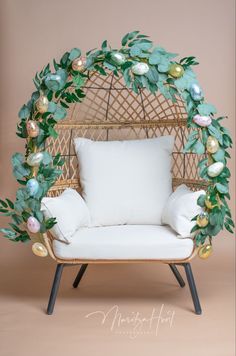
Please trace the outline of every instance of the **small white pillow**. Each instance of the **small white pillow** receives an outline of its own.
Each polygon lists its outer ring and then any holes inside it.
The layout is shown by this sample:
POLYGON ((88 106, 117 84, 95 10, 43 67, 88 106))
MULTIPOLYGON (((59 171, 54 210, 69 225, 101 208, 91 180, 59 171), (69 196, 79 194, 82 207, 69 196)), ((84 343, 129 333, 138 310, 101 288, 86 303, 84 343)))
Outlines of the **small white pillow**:
POLYGON ((72 237, 77 230, 81 227, 85 227, 90 225, 90 217, 88 208, 82 197, 80 195, 76 190, 69 188, 63 192, 60 196, 51 198, 47 197, 42 199, 41 209, 46 219, 50 218, 55 217, 57 221, 57 224, 53 226, 50 230, 54 238, 62 242, 70 243, 72 237))
POLYGON ((118 141, 93 141, 89 139, 79 138, 74 138, 75 148, 79 160, 80 174, 80 179, 83 190, 83 196, 90 211, 92 226, 103 226, 128 224, 151 225, 161 225, 161 218, 163 209, 168 198, 172 191, 171 162, 171 155, 174 143, 174 137, 170 136, 164 136, 156 138, 136 140, 118 141))
POLYGON ((191 237, 191 231, 196 222, 190 220, 195 216, 202 212, 202 208, 196 203, 200 195, 205 194, 204 190, 194 192, 190 190, 187 186, 183 184, 178 187, 170 196, 167 202, 163 211, 162 218, 162 223, 168 225, 179 234, 179 237, 191 237))

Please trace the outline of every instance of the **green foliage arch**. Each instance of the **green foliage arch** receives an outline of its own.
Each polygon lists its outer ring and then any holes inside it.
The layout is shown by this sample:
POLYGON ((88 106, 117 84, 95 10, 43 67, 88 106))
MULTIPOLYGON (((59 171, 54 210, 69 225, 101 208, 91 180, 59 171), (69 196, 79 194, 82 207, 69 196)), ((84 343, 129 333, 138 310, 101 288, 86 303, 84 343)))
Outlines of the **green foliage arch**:
POLYGON ((16 201, 12 203, 10 199, 0 200, 0 211, 2 215, 9 216, 12 220, 9 227, 0 229, 4 236, 12 241, 28 241, 31 237, 27 227, 28 218, 33 217, 39 222, 40 228, 39 233, 44 233, 56 223, 55 217, 46 221, 40 209, 42 199, 62 172, 63 160, 59 152, 54 158, 50 155, 45 144, 48 137, 57 138, 55 126, 59 120, 63 120, 66 116, 70 103, 81 102, 84 97, 83 86, 90 71, 96 71, 105 76, 111 70, 116 77, 122 75, 127 86, 137 93, 140 88, 145 88, 152 93, 159 91, 168 99, 176 102, 176 96, 180 96, 185 102, 188 115, 187 126, 192 129, 184 150, 206 155, 199 163, 199 176, 209 183, 206 194, 199 197, 198 203, 205 211, 207 222, 206 227, 199 223, 199 217, 195 217, 196 223, 192 231, 197 245, 204 244, 205 240, 214 237, 224 228, 233 233, 234 226, 227 201, 230 197, 228 184, 230 176, 230 172, 227 166, 227 161, 230 157, 228 150, 232 144, 230 134, 226 128, 221 125, 221 121, 225 117, 216 117, 216 107, 206 102, 192 67, 198 64, 195 57, 191 56, 176 60, 177 54, 168 52, 162 47, 155 47, 150 39, 136 30, 123 36, 120 49, 112 49, 105 40, 102 44, 100 49, 95 49, 86 53, 86 57, 81 57, 81 51, 75 48, 63 55, 59 62, 53 60, 53 71, 49 64, 36 74, 33 80, 36 88, 27 104, 23 105, 19 112, 19 121, 16 134, 25 141, 25 155, 16 152, 12 157, 13 174, 20 186, 16 194, 16 201), (37 181, 37 192, 30 191, 29 183, 32 179, 37 181), (209 147, 209 136, 215 143, 218 149, 213 153, 209 147), (216 162, 218 166, 218 172, 212 168, 216 162), (203 120, 200 125, 195 116, 203 120))

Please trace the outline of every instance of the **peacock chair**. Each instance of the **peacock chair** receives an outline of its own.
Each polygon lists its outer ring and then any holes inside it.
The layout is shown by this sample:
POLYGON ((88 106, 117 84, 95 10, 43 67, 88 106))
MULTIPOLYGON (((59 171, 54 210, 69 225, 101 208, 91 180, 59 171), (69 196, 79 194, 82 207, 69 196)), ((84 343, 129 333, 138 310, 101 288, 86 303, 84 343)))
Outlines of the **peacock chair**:
MULTIPOLYGON (((48 315, 53 313, 63 267, 75 264, 82 265, 72 286, 77 287, 89 263, 130 263, 154 261, 169 265, 180 286, 184 287, 185 283, 176 266, 184 266, 196 313, 201 315, 201 308, 190 264, 191 259, 201 250, 200 257, 206 258, 212 251, 211 239, 224 227, 231 232, 233 224, 225 197, 229 197, 227 187, 230 174, 226 165, 227 149, 232 143, 229 133, 220 123, 221 118, 214 119, 215 107, 204 102, 203 95, 190 66, 197 64, 194 57, 185 57, 178 63, 172 60, 175 55, 167 52, 162 48, 158 47, 151 51, 152 42, 135 30, 123 37, 121 50, 112 50, 104 40, 101 50, 88 51, 86 58, 81 57, 81 52, 77 49, 65 53, 58 64, 54 59, 55 74, 51 74, 50 65, 46 66, 34 79, 37 91, 33 93, 31 99, 19 112, 20 121, 17 134, 26 140, 26 152, 25 157, 18 153, 13 156, 13 172, 17 180, 23 187, 18 190, 16 203, 0 200, 0 211, 7 216, 11 215, 14 221, 10 229, 1 229, 5 237, 15 241, 34 240, 33 251, 36 255, 43 256, 49 255, 56 261, 57 265, 47 310, 48 315), (183 258, 80 258, 60 255, 56 252, 55 244, 66 249, 66 245, 56 240, 51 228, 56 224, 55 217, 44 217, 41 210, 42 199, 60 197, 67 188, 71 188, 83 196, 83 185, 80 179, 80 167, 73 140, 78 137, 98 141, 127 141, 157 138, 162 136, 172 136, 174 140, 174 148, 172 152, 172 186, 174 192, 183 183, 193 191, 205 190, 206 194, 199 196, 198 203, 205 211, 203 216, 204 224, 198 221, 199 216, 193 218, 198 222, 191 232, 194 234, 189 253, 183 258), (205 239, 209 239, 209 245, 204 245, 205 239), (22 224, 26 229, 18 228, 22 224), (63 171, 57 170, 59 165, 63 171)), ((180 248, 184 238, 178 241, 180 248)))
MULTIPOLYGON (((86 95, 82 103, 76 103, 70 106, 67 118, 57 125, 56 129, 59 135, 57 139, 49 139, 47 143, 50 153, 54 156, 59 150, 64 158, 63 173, 49 191, 47 196, 54 197, 59 195, 67 188, 73 188, 82 194, 82 190, 80 182, 78 162, 74 148, 73 139, 77 137, 83 137, 95 140, 126 140, 152 138, 164 135, 171 135, 175 137, 175 143, 172 161, 172 184, 174 189, 181 184, 185 184, 193 190, 197 190, 205 187, 207 183, 198 177, 198 163, 202 157, 194 153, 182 153, 191 130, 187 126, 187 114, 183 100, 179 96, 175 103, 167 99, 161 94, 152 94, 144 89, 140 89, 138 94, 127 88, 122 77, 118 78, 111 72, 105 77, 95 71, 90 75, 83 88, 86 95)), ((53 250, 53 236, 48 232, 43 237, 50 255, 58 264, 59 272, 67 264, 82 264, 81 270, 75 280, 74 287, 76 287, 89 263, 111 263, 124 262, 128 263, 147 262, 147 260, 80 260, 74 259, 66 261, 57 257, 53 250)), ((182 288, 185 284, 175 265, 184 265, 189 280, 197 314, 201 312, 189 261, 195 256, 197 249, 196 245, 190 256, 183 260, 160 260, 156 262, 168 263, 182 288)), ((52 312, 52 298, 49 302, 48 313, 52 312)))

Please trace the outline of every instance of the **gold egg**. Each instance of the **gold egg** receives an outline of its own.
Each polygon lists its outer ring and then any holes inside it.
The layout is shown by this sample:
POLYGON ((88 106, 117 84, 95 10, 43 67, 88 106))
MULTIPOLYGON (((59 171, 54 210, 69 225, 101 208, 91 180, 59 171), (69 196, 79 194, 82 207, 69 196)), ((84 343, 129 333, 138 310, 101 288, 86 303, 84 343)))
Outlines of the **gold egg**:
POLYGON ((28 120, 30 121, 27 121, 26 126, 27 132, 29 137, 35 138, 36 137, 39 135, 39 128, 36 122, 32 120, 28 120))
POLYGON ((36 100, 35 106, 36 104, 36 109, 37 109, 39 113, 43 114, 43 113, 47 112, 48 108, 49 102, 46 96, 42 95, 42 97, 41 95, 37 101, 36 100))
POLYGON ((203 212, 199 214, 197 218, 196 222, 199 227, 204 227, 208 225, 209 219, 208 214, 205 212, 203 212))
POLYGON ((173 63, 173 65, 172 63, 168 72, 172 77, 177 78, 181 78, 179 77, 183 76, 184 72, 184 68, 179 64, 177 64, 173 63))
POLYGON ((210 244, 206 244, 208 245, 204 245, 199 249, 198 254, 198 256, 202 259, 206 259, 212 254, 213 250, 212 245, 210 244))
POLYGON ((42 243, 38 242, 37 242, 32 245, 32 250, 35 255, 39 257, 46 257, 48 254, 48 252, 46 248, 42 243))
POLYGON ((72 63, 72 68, 74 71, 78 71, 81 72, 85 71, 86 59, 85 57, 81 57, 74 59, 72 63))
POLYGON ((214 137, 213 136, 209 136, 207 140, 207 145, 206 143, 207 151, 212 154, 213 154, 217 152, 219 148, 219 144, 218 140, 214 137))

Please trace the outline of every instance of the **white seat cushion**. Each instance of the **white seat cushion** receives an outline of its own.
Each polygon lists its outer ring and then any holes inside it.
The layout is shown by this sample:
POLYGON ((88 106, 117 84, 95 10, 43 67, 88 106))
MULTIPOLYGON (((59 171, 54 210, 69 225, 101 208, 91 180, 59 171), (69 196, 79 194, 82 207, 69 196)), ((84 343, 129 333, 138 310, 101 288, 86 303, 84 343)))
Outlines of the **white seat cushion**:
POLYGON ((75 234, 70 245, 66 245, 56 240, 53 241, 53 249, 56 256, 63 259, 81 259, 104 260, 148 260, 183 259, 189 257, 193 250, 194 245, 192 239, 178 239, 175 233, 168 226, 142 225, 121 225, 117 226, 100 227, 86 228, 80 228, 75 234))
POLYGON ((78 157, 80 170, 80 179, 83 190, 83 196, 86 202, 90 212, 92 226, 104 226, 126 224, 140 224, 161 225, 161 217, 164 206, 172 190, 171 163, 171 155, 174 143, 174 137, 170 136, 161 136, 163 137, 148 139, 124 141, 94 141, 83 138, 75 138, 75 149, 78 157))

